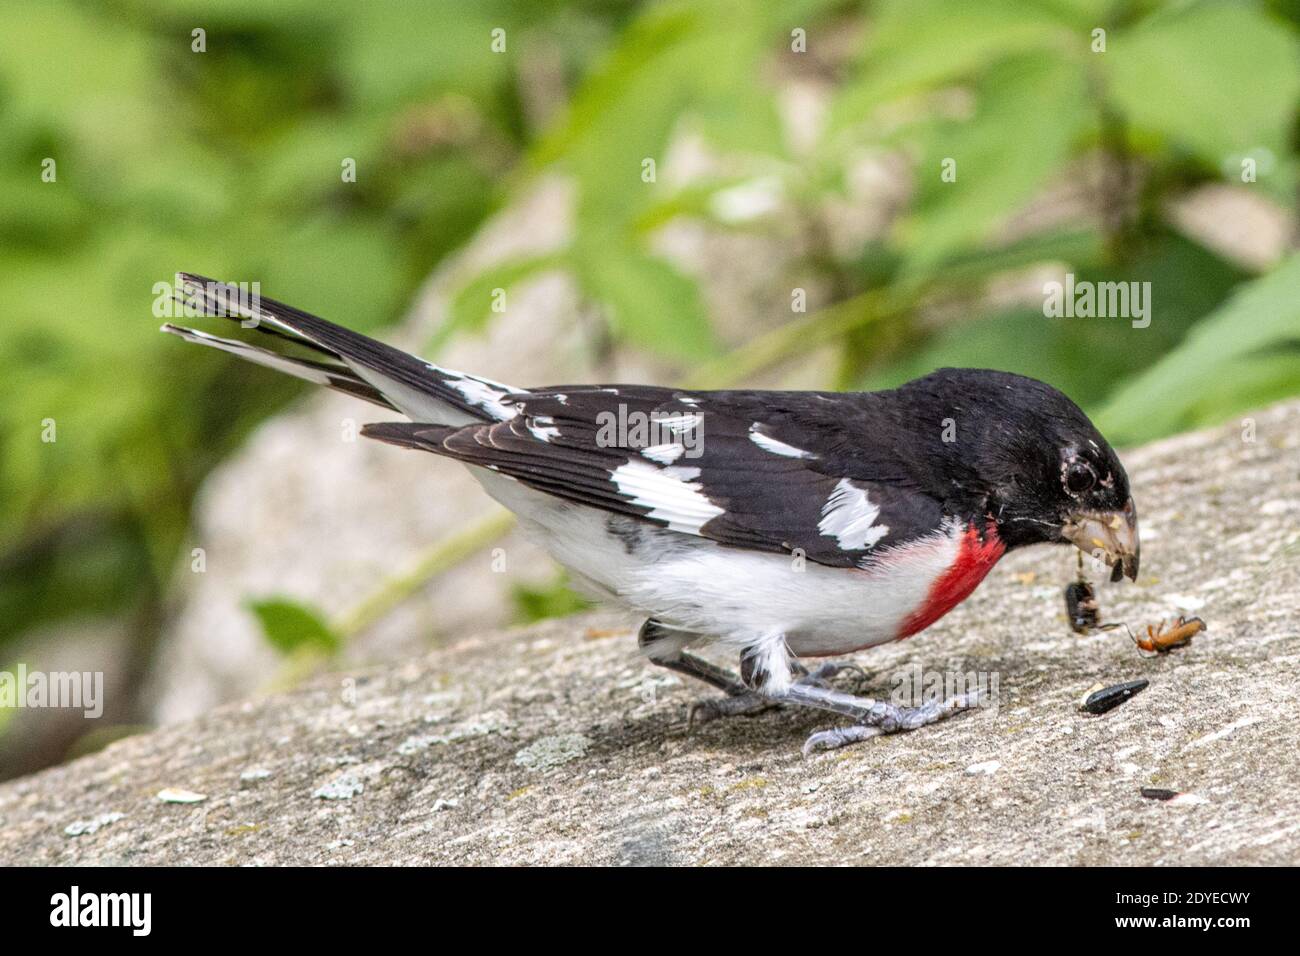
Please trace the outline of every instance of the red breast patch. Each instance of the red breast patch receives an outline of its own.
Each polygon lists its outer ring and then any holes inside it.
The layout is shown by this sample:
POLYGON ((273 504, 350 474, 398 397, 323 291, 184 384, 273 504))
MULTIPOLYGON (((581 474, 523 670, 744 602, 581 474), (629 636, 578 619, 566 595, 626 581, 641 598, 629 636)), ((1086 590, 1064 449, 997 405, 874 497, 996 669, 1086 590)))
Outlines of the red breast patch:
POLYGON ((990 522, 982 539, 973 523, 962 535, 956 560, 932 585, 924 603, 903 621, 897 639, 909 637, 928 627, 969 596, 1006 551, 1005 545, 998 536, 994 525, 990 522))

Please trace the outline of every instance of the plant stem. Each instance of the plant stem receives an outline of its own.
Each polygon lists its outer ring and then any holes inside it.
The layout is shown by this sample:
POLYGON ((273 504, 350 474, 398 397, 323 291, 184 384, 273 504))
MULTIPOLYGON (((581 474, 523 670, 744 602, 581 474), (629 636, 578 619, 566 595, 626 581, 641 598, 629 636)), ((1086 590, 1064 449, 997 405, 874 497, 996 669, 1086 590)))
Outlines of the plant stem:
POLYGON ((344 638, 353 636, 376 622, 433 578, 501 537, 514 526, 514 516, 506 510, 497 510, 487 517, 462 527, 438 542, 420 556, 409 570, 384 582, 381 587, 339 618, 333 625, 335 632, 344 638))
POLYGON ((811 351, 852 331, 898 313, 901 309, 889 301, 882 290, 872 290, 852 297, 769 331, 696 370, 684 380, 686 388, 715 388, 743 381, 760 371, 796 355, 811 351))

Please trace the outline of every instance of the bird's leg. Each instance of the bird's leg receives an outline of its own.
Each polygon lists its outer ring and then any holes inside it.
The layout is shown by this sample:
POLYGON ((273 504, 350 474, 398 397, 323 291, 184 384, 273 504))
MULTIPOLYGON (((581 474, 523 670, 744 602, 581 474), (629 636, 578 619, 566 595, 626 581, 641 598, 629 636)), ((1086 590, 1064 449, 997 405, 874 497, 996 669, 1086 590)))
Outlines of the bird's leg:
POLYGON ((693 725, 697 719, 702 722, 725 716, 752 715, 776 707, 778 702, 751 689, 736 674, 681 649, 685 640, 696 636, 666 627, 651 618, 643 624, 638 636, 638 645, 654 664, 705 682, 724 692, 724 697, 698 701, 692 705, 689 714, 688 725, 693 725))
POLYGON ((649 618, 642 626, 638 635, 639 647, 653 663, 671 670, 703 681, 721 690, 730 697, 741 697, 751 693, 737 675, 708 661, 682 650, 682 632, 668 628, 649 618))
MULTIPOLYGON (((752 669, 746 667, 747 661, 742 657, 742 677, 682 649, 683 640, 696 636, 667 627, 649 618, 642 626, 638 635, 638 645, 651 661, 657 665, 702 681, 723 691, 726 696, 698 701, 690 709, 689 724, 704 723, 725 716, 750 716, 777 707, 788 699, 762 693, 751 687, 752 669)), ((852 670, 865 680, 867 673, 855 663, 825 662, 810 672, 797 662, 791 661, 791 669, 799 675, 793 686, 825 690, 829 681, 842 671, 852 670)), ((790 698, 791 703, 804 703, 790 698)))
MULTIPOLYGON (((796 702, 787 697, 764 692, 760 687, 764 675, 755 673, 754 658, 741 655, 741 679, 745 687, 744 693, 699 701, 691 709, 689 722, 693 725, 697 721, 703 723, 722 717, 741 715, 750 716, 776 707, 787 702, 796 702)), ((797 676, 792 686, 827 690, 829 681, 842 671, 849 670, 857 672, 864 680, 867 672, 853 663, 827 662, 810 671, 792 659, 789 663, 790 671, 797 676)))
POLYGON ((796 682, 777 698, 782 701, 829 711, 853 718, 857 723, 848 726, 814 733, 806 741, 803 748, 805 756, 817 750, 834 749, 879 735, 912 730, 942 720, 979 705, 981 698, 979 690, 957 695, 944 700, 937 700, 917 706, 902 706, 881 700, 859 697, 829 689, 796 682))

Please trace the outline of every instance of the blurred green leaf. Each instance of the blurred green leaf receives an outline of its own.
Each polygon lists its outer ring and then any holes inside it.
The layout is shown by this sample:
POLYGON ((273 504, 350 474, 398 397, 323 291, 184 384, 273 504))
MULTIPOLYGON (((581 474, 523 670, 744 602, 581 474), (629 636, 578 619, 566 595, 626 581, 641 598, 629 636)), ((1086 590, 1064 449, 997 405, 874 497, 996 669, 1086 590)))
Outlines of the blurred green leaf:
POLYGON ((300 649, 312 649, 332 654, 342 648, 342 640, 325 622, 317 611, 297 602, 282 598, 273 598, 257 601, 251 601, 246 605, 255 615, 268 642, 281 653, 289 654, 300 649))
POLYGON ((1216 171, 1231 159, 1263 147, 1279 158, 1287 151, 1289 132, 1293 130, 1300 87, 1300 45, 1291 31, 1250 2, 1176 4, 1109 38, 1107 52, 1098 58, 1108 77, 1109 94, 1132 125, 1167 137, 1197 154, 1216 171))
POLYGON ((364 184, 372 180, 390 150, 388 118, 363 114, 343 117, 331 116, 308 117, 277 137, 255 182, 267 200, 298 207, 308 207, 331 196, 339 196, 356 186, 342 181, 343 160, 354 160, 358 182, 364 184))
MULTIPOLYGON (((192 494, 203 476, 258 420, 275 411, 298 387, 158 335, 153 286, 184 267, 236 281, 259 281, 264 294, 313 308, 356 329, 373 330, 394 320, 437 261, 471 234, 500 198, 498 183, 520 150, 519 64, 539 26, 573 16, 566 4, 495 0, 473 5, 380 0, 347 9, 291 0, 269 6, 257 0, 117 0, 113 3, 13 0, 0 35, 0 294, 7 303, 0 336, 6 367, 0 391, 0 638, 58 615, 141 607, 159 599, 183 538, 192 494), (507 29, 508 52, 492 53, 490 30, 507 29), (191 52, 191 29, 206 29, 207 52, 191 52), (345 156, 358 160, 356 183, 340 180, 345 156), (42 422, 56 421, 58 441, 41 442, 42 422), (42 162, 56 160, 57 181, 41 182, 42 162)), ((584 52, 600 43, 622 11, 587 9, 584 52)))
POLYGON ((1227 297, 1244 274, 1197 244, 1168 232, 1151 240, 1138 256, 1119 266, 1084 257, 1067 263, 1080 282, 1151 282, 1152 320, 1148 328, 1134 328, 1126 318, 1049 318, 1043 314, 1040 288, 1032 289, 1036 304, 957 319, 941 326, 904 358, 869 375, 860 385, 867 388, 891 387, 944 366, 993 368, 1031 376, 1057 386, 1090 412, 1108 400, 1116 384, 1141 373, 1182 342, 1199 320, 1227 297))
POLYGON ((930 132, 919 167, 915 212, 900 225, 900 239, 907 256, 906 273, 914 278, 927 273, 958 251, 989 238, 1022 204, 1034 195, 1050 177, 1063 171, 1072 147, 1091 117, 1082 73, 1070 63, 1042 54, 1013 58, 990 70, 980 84, 975 116, 961 123, 940 123, 930 132), (956 180, 946 182, 940 174, 950 160, 956 180))
MULTIPOLYGON (((7 731, 20 708, 16 704, 0 703, 0 742, 2 742, 7 731)), ((4 667, 0 667, 0 673, 5 675, 16 684, 18 663, 4 667)))
POLYGON ((162 118, 138 109, 141 100, 156 97, 162 86, 157 75, 159 45, 148 32, 139 31, 100 10, 84 6, 35 0, 7 0, 4 30, 0 30, 0 87, 5 91, 6 109, 16 113, 53 118, 85 147, 85 159, 94 160, 97 155, 129 155, 136 135, 160 122, 162 118))
POLYGON ((347 7, 347 15, 338 20, 346 35, 344 63, 346 80, 361 102, 373 107, 411 98, 433 89, 454 87, 469 95, 484 95, 507 77, 526 41, 525 28, 546 10, 545 5, 517 0, 477 0, 470 4, 454 0, 372 0, 347 7), (491 51, 492 30, 504 29, 507 49, 502 54, 491 51))
POLYGON ((1241 405, 1236 400, 1226 407, 1207 406, 1202 393, 1207 387, 1224 397, 1224 382, 1235 382, 1235 375, 1249 376, 1245 392, 1251 402, 1269 401, 1295 393, 1300 384, 1300 254, 1293 254, 1272 272, 1241 287, 1224 306, 1197 324, 1184 342, 1132 382, 1120 388, 1100 412, 1097 424, 1117 442, 1136 443, 1237 412, 1241 405))
POLYGON ((565 576, 561 576, 548 586, 532 586, 519 583, 512 588, 511 596, 515 609, 515 620, 522 625, 541 620, 567 616, 593 607, 591 602, 572 590, 565 576))
POLYGON ((254 274, 261 276, 263 294, 329 315, 331 319, 358 330, 370 330, 391 324, 398 319, 403 305, 397 293, 401 285, 401 246, 391 227, 376 216, 354 215, 323 215, 297 222, 290 226, 281 225, 271 246, 272 223, 265 223, 267 248, 275 250, 254 274))
POLYGON ((877 107, 895 98, 978 73, 1010 55, 1050 49, 1058 62, 1071 48, 1086 49, 1087 35, 1076 33, 1053 4, 1010 0, 982 0, 976 3, 955 3, 950 0, 888 0, 877 5, 877 15, 859 76, 840 89, 832 107, 830 130, 834 132, 868 118, 877 107))
POLYGON ((562 267, 566 261, 564 254, 558 253, 510 260, 493 266, 464 285, 451 300, 446 321, 437 331, 427 348, 433 353, 457 332, 481 332, 492 312, 495 291, 499 289, 509 295, 520 283, 541 273, 562 267))
POLYGON ((717 344, 696 285, 664 260, 626 246, 613 255, 609 245, 595 245, 587 235, 574 247, 573 256, 580 282, 587 293, 608 311, 611 325, 617 336, 640 347, 671 357, 698 361, 717 353, 717 344))
POLYGON ((1059 230, 1039 232, 1019 238, 1005 245, 971 251, 955 255, 946 262, 935 282, 945 288, 977 289, 980 283, 1001 273, 1007 273, 1040 263, 1058 261, 1069 263, 1078 269, 1096 268, 1104 257, 1103 239, 1096 230, 1065 227, 1059 230))
POLYGON ((1198 383, 1198 387, 1179 396, 1186 404, 1180 428, 1196 428, 1219 424, 1240 414, 1263 408, 1282 399, 1300 394, 1300 337, 1290 343, 1283 343, 1268 351, 1228 359, 1217 368, 1214 374, 1198 383))
MULTIPOLYGON (((614 151, 632 158, 633 176, 642 157, 657 155, 682 101, 683 71, 675 52, 701 23, 701 13, 681 3, 667 3, 652 8, 633 21, 612 51, 579 89, 561 122, 535 146, 530 159, 535 169, 569 158, 584 166, 588 177, 598 177, 614 151)), ((607 173, 622 179, 623 165, 617 162, 607 173)))

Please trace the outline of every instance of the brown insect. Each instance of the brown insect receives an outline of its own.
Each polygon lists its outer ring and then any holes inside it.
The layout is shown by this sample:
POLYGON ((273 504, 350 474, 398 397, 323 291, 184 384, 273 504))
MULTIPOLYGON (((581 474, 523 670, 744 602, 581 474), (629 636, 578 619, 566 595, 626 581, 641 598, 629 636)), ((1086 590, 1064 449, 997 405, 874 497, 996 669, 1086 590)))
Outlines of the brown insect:
POLYGON ((1179 617, 1172 627, 1166 631, 1163 620, 1157 625, 1147 625, 1145 638, 1138 637, 1130 632, 1130 636, 1139 650, 1145 656, 1170 653, 1173 649, 1189 644, 1194 635, 1206 629, 1205 623, 1198 617, 1189 618, 1179 617))

